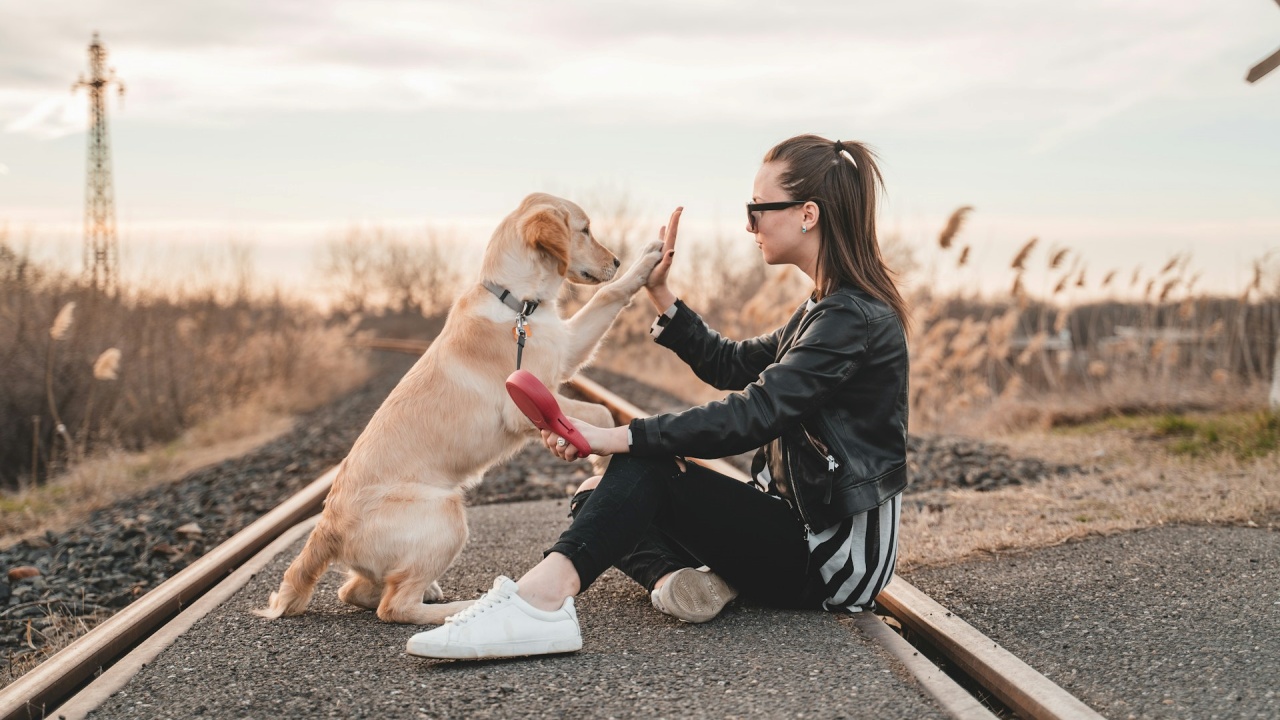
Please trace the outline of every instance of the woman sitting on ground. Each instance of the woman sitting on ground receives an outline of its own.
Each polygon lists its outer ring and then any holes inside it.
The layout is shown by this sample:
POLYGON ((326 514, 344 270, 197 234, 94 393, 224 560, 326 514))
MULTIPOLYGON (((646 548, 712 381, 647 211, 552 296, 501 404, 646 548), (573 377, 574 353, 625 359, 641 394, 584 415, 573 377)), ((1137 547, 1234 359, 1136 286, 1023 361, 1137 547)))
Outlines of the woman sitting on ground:
MULTIPOLYGON (((475 604, 438 628, 414 635, 407 644, 409 654, 446 658, 503 657, 574 651, 583 646, 573 598, 613 565, 648 589, 656 609, 690 623, 711 620, 739 593, 770 606, 856 612, 869 608, 892 575, 896 559, 901 492, 906 484, 908 377, 905 304, 880 253, 875 229, 876 187, 883 182, 870 151, 863 144, 803 135, 782 142, 766 154, 747 207, 747 224, 768 265, 795 265, 812 280, 814 291, 784 326, 767 335, 738 342, 716 334, 667 287, 681 209, 660 233, 665 253, 645 284, 659 315, 651 332, 713 387, 737 391, 720 400, 682 412, 635 419, 627 427, 601 428, 573 420, 596 454, 614 456, 605 475, 585 481, 571 504, 574 521, 539 563, 516 582, 502 576, 475 604), (685 461, 683 457, 716 458, 738 454, 757 447, 750 485, 685 461)), ((551 452, 568 461, 578 457, 573 445, 544 430, 542 439, 551 452)))

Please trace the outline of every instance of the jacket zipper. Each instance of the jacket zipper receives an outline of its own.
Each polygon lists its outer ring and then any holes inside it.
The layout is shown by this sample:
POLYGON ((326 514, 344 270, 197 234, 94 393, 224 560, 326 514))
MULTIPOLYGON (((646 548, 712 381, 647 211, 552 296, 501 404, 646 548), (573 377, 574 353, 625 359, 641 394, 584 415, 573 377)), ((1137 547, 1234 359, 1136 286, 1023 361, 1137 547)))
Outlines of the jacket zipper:
MULTIPOLYGON (((812 531, 801 500, 802 493, 796 482, 796 475, 789 452, 785 448, 785 443, 780 443, 780 448, 784 453, 785 465, 790 476, 789 480, 796 503, 796 507, 801 517, 806 544, 812 531)), ((828 461, 828 471, 833 473, 838 464, 833 455, 831 455, 826 447, 816 441, 801 424, 802 430, 806 436, 826 457, 828 461)), ((785 344, 787 348, 793 343, 808 314, 807 307, 796 329, 792 335, 789 342, 785 344)), ((780 346, 779 358, 784 352, 780 346)))
POLYGON ((808 538, 812 533, 803 505, 800 488, 796 486, 795 478, 796 474, 791 459, 790 450, 783 447, 783 452, 786 453, 786 465, 788 472, 791 477, 789 478, 792 489, 792 493, 796 502, 796 506, 801 518, 804 531, 804 538, 807 544, 808 538))
MULTIPOLYGON (((791 478, 791 485, 804 528, 806 541, 812 531, 804 510, 801 498, 801 492, 796 482, 794 466, 790 461, 790 456, 788 455, 787 467, 791 478)), ((826 445, 816 439, 802 424, 801 429, 808 441, 825 456, 828 462, 828 472, 833 473, 839 467, 839 463, 826 445)))
POLYGON ((802 425, 801 427, 810 443, 822 453, 826 458, 828 462, 828 472, 833 472, 840 466, 835 457, 829 450, 827 446, 819 441, 810 434, 808 430, 802 425))

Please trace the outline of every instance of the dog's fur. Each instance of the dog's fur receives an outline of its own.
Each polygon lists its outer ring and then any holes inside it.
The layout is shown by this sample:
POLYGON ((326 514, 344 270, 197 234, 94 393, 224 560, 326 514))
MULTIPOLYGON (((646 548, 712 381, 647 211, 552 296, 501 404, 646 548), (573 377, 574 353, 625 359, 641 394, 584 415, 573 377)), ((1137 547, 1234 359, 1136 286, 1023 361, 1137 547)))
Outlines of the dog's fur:
MULTIPOLYGON (((349 578, 337 594, 343 602, 374 610, 383 622, 438 624, 474 601, 435 604, 444 596, 436 581, 460 554, 468 535, 463 498, 464 487, 478 482, 486 469, 510 456, 539 433, 509 398, 503 381, 515 369, 514 312, 478 282, 457 299, 438 338, 388 396, 339 468, 318 523, 261 615, 270 618, 303 613, 317 581, 333 561, 349 567, 349 578)), ((613 278, 620 262, 591 236, 588 217, 578 205, 546 194, 533 194, 501 222, 491 238, 482 264, 482 277, 510 290, 517 299, 537 299, 542 303, 531 317, 522 366, 554 389, 586 363, 618 314, 631 300, 661 256, 661 243, 649 244, 622 277, 602 287, 571 319, 561 319, 555 302, 563 281, 595 285, 613 278)), ((564 413, 599 426, 613 426, 613 419, 604 407, 556 395, 564 413)))

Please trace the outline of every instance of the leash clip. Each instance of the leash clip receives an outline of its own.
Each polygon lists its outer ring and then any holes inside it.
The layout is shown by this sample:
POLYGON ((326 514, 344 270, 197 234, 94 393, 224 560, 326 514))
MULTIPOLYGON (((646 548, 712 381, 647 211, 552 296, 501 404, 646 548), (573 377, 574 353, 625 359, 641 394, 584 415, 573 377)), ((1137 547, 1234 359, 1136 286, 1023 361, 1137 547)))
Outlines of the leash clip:
POLYGON ((521 368, 523 350, 526 343, 526 338, 531 335, 531 329, 528 325, 525 314, 521 313, 517 316, 516 324, 512 329, 513 340, 517 342, 517 369, 521 368))
POLYGON ((512 327, 512 336, 514 341, 521 342, 522 338, 531 337, 531 326, 524 315, 517 316, 516 325, 512 327))

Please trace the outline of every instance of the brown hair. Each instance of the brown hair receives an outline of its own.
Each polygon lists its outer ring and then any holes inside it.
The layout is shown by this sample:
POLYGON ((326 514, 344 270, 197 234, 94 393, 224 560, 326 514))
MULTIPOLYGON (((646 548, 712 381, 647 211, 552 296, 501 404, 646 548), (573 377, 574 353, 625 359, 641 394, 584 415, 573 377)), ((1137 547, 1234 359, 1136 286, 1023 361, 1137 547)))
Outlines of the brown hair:
POLYGON ((850 141, 832 141, 809 133, 788 139, 771 148, 763 159, 765 163, 778 162, 786 166, 780 176, 780 184, 797 200, 812 200, 818 205, 821 243, 817 267, 819 299, 832 292, 843 282, 851 283, 893 309, 905 329, 911 329, 908 308, 894 281, 894 273, 883 261, 876 232, 876 187, 885 188, 872 151, 861 143, 850 141))

